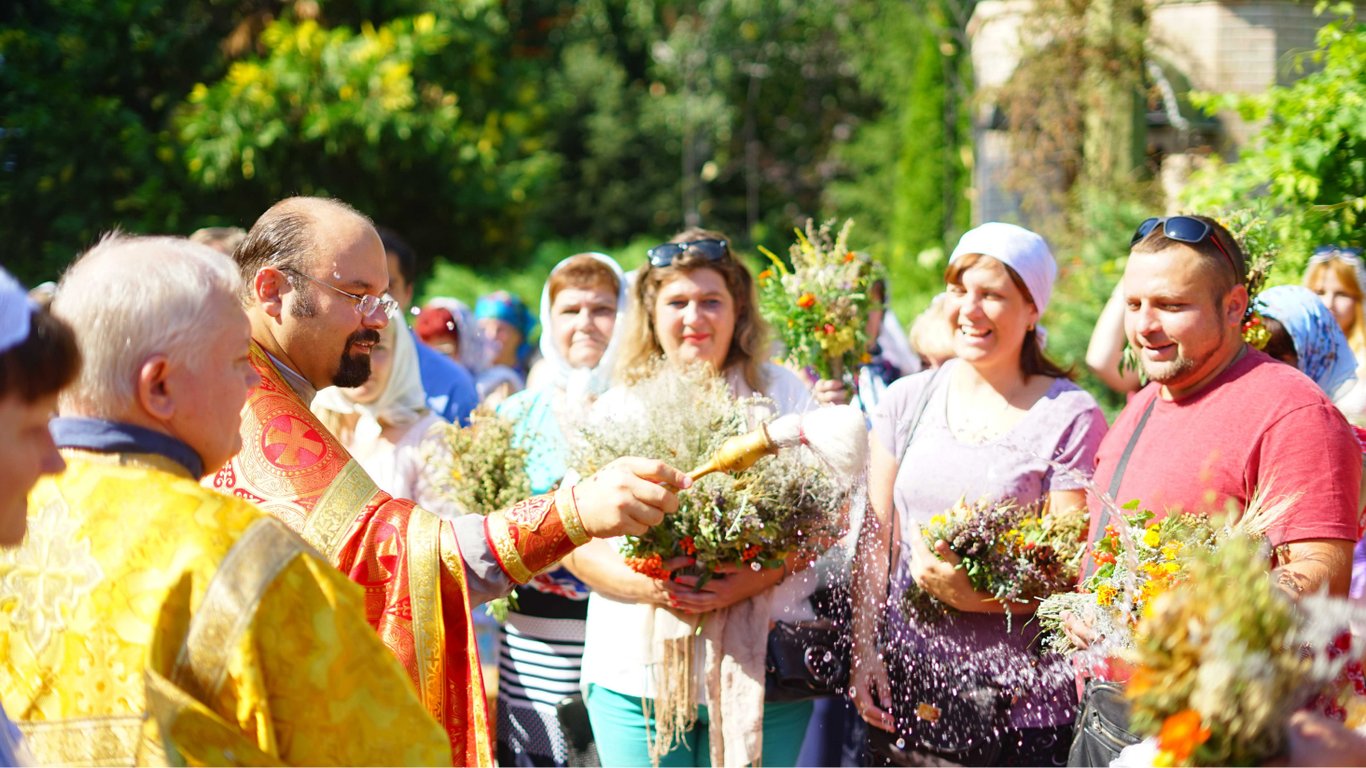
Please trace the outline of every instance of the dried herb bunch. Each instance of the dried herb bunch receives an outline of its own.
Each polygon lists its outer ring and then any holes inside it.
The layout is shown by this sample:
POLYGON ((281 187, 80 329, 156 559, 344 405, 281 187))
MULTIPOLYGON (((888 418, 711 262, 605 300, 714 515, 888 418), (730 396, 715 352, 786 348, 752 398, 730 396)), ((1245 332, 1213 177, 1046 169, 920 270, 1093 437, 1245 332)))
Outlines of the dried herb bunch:
MULTIPOLYGON (((735 475, 718 473, 705 476, 680 496, 680 508, 644 535, 624 537, 623 553, 636 571, 664 578, 663 561, 682 555, 694 558, 696 570, 705 577, 724 564, 754 568, 779 567, 785 554, 800 550, 822 549, 842 531, 847 490, 804 450, 780 452, 735 475)), ((754 424, 774 414, 772 402, 762 398, 735 398, 724 380, 699 367, 681 371, 663 364, 654 372, 626 389, 607 393, 600 404, 613 403, 609 414, 600 407, 577 439, 571 463, 580 474, 587 475, 622 455, 634 455, 659 459, 686 470, 703 464, 725 439, 749 431, 754 424)))

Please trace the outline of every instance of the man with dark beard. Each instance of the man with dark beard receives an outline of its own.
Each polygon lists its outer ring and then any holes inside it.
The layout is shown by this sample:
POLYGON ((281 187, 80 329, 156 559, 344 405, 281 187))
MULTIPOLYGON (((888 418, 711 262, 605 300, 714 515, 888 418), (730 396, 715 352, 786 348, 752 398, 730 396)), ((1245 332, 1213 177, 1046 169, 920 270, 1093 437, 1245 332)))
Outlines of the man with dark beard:
POLYGON ((291 198, 276 204, 258 220, 234 254, 244 281, 244 304, 252 328, 251 362, 262 381, 250 394, 242 416, 242 451, 209 481, 212 487, 255 502, 290 526, 365 589, 367 618, 410 675, 426 708, 446 728, 456 765, 491 765, 487 706, 470 621, 470 605, 505 594, 591 538, 642 533, 676 508, 679 500, 665 485, 686 489, 691 483, 685 474, 656 461, 620 459, 587 479, 483 517, 467 516, 449 522, 381 491, 308 409, 317 388, 329 385, 357 387, 370 376, 370 353, 394 308, 383 294, 389 283, 385 251, 369 219, 337 200, 291 198))

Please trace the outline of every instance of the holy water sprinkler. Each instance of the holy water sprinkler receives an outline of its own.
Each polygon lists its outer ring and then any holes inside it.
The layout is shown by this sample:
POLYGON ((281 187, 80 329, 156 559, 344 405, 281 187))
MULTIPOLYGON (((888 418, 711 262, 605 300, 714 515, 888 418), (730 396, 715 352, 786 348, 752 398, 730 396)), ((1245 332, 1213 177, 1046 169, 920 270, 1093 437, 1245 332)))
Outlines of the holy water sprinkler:
POLYGON ((709 460, 688 474, 694 481, 713 472, 738 472, 750 468, 761 458, 794 446, 805 444, 832 467, 837 476, 851 476, 863 470, 867 456, 867 432, 863 414, 853 405, 819 407, 808 412, 781 417, 748 433, 727 439, 709 460))

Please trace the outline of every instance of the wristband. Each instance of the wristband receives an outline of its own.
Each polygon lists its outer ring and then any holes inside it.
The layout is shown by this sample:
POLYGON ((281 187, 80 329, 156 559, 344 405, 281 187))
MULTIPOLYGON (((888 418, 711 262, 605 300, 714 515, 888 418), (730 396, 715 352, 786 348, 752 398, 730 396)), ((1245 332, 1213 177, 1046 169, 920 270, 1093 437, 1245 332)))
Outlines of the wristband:
POLYGON ((581 546, 587 543, 592 538, 583 525, 576 498, 574 485, 562 485, 556 492, 555 505, 560 515, 562 525, 566 534, 575 546, 581 546))

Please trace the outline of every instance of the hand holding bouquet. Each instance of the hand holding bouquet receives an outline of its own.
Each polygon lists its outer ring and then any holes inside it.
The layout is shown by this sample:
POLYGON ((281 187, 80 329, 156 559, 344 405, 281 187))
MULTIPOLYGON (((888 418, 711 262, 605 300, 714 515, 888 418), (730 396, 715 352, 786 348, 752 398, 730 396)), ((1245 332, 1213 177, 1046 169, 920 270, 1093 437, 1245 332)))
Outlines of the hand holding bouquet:
MULTIPOLYGON (((1055 511, 1042 509, 1040 505, 999 504, 985 499, 970 505, 961 499, 949 511, 931 518, 920 530, 926 546, 931 552, 941 540, 959 559, 958 568, 963 569, 974 591, 988 593, 1005 606, 1009 617, 1012 605, 1020 605, 1074 587, 1086 529, 1086 515, 1083 509, 1055 511)), ((908 612, 921 622, 935 622, 951 610, 912 581, 905 595, 908 612)))
POLYGON ((760 312, 777 332, 784 346, 786 362, 800 368, 813 370, 822 380, 840 379, 866 361, 868 344, 866 328, 870 305, 870 289, 876 277, 873 262, 848 250, 847 237, 853 222, 847 222, 832 240, 830 221, 816 229, 809 220, 805 232, 797 231, 797 242, 790 247, 791 269, 776 255, 761 247, 774 266, 761 272, 758 277, 760 312))

